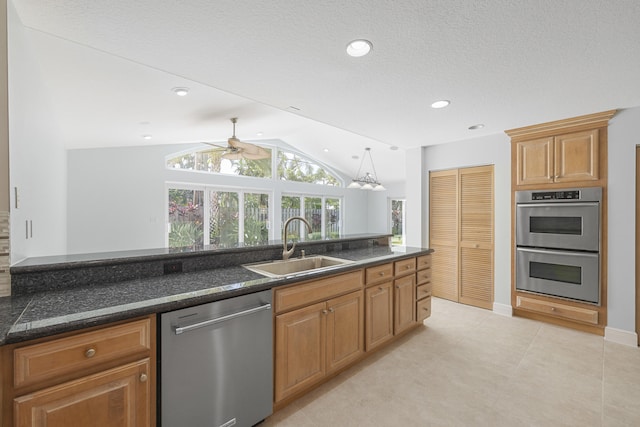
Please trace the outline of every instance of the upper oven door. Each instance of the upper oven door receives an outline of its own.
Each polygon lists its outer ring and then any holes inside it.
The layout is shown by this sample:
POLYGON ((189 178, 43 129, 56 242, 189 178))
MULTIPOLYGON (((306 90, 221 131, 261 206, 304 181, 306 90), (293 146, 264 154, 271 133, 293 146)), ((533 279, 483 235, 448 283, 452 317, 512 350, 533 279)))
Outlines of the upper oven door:
POLYGON ((516 245, 521 246, 594 251, 599 251, 600 218, 600 208, 597 202, 557 203, 532 203, 516 205, 516 245))

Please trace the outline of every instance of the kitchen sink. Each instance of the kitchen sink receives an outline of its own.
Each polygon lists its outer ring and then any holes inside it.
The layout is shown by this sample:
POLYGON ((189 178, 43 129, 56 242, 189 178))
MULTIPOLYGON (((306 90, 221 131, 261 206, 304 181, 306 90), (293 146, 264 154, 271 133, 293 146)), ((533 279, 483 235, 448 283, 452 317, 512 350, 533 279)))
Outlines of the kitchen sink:
POLYGON ((261 263, 243 265, 243 267, 249 270, 268 277, 280 277, 293 276, 310 272, 325 270, 353 263, 354 261, 318 255, 320 256, 311 256, 303 258, 299 258, 284 260, 278 260, 261 263))

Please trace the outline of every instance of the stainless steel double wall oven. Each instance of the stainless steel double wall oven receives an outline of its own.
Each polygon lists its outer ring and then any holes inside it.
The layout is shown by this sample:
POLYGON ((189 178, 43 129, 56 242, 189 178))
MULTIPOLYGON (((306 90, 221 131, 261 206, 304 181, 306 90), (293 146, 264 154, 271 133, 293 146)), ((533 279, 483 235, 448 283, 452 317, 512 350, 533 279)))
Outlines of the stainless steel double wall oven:
POLYGON ((602 187, 596 187, 557 190, 516 191, 516 290, 526 291, 596 304, 600 305, 600 252, 602 187))

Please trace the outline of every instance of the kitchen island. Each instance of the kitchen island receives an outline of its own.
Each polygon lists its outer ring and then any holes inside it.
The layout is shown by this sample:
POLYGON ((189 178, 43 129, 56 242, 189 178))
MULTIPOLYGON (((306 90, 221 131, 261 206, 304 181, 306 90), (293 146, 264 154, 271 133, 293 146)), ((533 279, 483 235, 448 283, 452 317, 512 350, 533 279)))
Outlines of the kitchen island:
MULTIPOLYGON (((155 425, 155 360, 156 348, 155 315, 179 309, 266 290, 290 290, 298 284, 331 283, 334 277, 349 275, 360 276, 359 291, 364 297, 365 283, 376 283, 371 279, 364 281, 365 274, 383 273, 373 269, 409 261, 406 272, 411 279, 401 294, 403 299, 409 297, 411 313, 408 317, 412 325, 418 325, 416 314, 416 260, 430 254, 431 250, 423 248, 407 248, 397 251, 390 249, 387 235, 359 235, 328 241, 299 243, 298 250, 305 250, 307 256, 321 254, 354 261, 331 269, 280 277, 266 277, 243 268, 242 264, 277 259, 282 248, 280 242, 265 246, 191 251, 177 253, 163 250, 150 254, 120 255, 98 259, 75 259, 68 257, 55 263, 48 260, 29 260, 12 267, 13 296, 0 298, 0 338, 3 366, 3 412, 8 413, 12 398, 14 405, 30 403, 18 401, 18 395, 32 397, 45 387, 49 392, 75 378, 74 372, 66 372, 57 378, 46 378, 41 384, 35 381, 21 384, 9 380, 15 373, 9 360, 21 348, 82 336, 90 340, 101 336, 107 331, 117 337, 124 336, 134 343, 135 349, 113 357, 94 369, 83 371, 82 363, 93 358, 92 347, 82 348, 84 356, 80 364, 83 382, 103 372, 120 375, 124 384, 142 384, 142 389, 129 392, 149 405, 143 424, 155 425)), ((285 395, 280 403, 285 404, 305 391, 301 389, 285 395)), ((358 360, 359 356, 339 366, 343 368, 358 360)), ((288 314, 276 304, 276 310, 283 316, 288 314)), ((333 289, 333 295, 342 295, 342 291, 333 289)), ((10 421, 10 416, 4 416, 5 425, 10 421)), ((392 284, 395 273, 388 273, 392 284)), ((364 326, 364 308, 360 312, 364 326)), ((298 305, 316 302, 309 300, 298 305)))

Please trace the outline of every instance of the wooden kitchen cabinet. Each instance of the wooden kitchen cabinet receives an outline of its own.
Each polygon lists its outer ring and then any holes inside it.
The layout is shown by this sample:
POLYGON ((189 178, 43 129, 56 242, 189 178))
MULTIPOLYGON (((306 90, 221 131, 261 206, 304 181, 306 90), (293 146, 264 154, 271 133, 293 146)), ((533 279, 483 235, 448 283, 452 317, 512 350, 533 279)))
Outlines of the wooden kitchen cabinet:
MULTIPOLYGON (((516 248, 516 192, 522 190, 552 191, 556 189, 594 187, 602 187, 600 258, 600 305, 596 306, 592 304, 516 290, 516 264, 513 256, 511 264, 511 303, 513 314, 602 335, 607 321, 607 241, 608 145, 608 122, 616 113, 616 109, 597 113, 528 126, 504 131, 511 139, 511 245, 513 254, 516 248)), ((477 252, 475 257, 478 261, 468 258, 472 262, 480 262, 481 258, 488 259, 490 255, 477 252)))
POLYGON ((431 297, 432 293, 431 272, 431 255, 425 255, 417 258, 417 266, 418 270, 416 273, 416 317, 418 323, 422 323, 427 318, 431 315, 431 297))
POLYGON ((357 271, 275 290, 275 393, 274 398, 276 403, 298 394, 323 380, 327 376, 347 366, 361 358, 364 353, 364 308, 363 271, 357 271), (345 289, 352 291, 344 295, 345 289))
POLYGON ((416 324, 416 312, 415 297, 416 289, 415 274, 411 274, 394 280, 394 334, 398 334, 410 328, 416 324))
POLYGON ((95 426, 155 426, 155 315, 145 318, 63 335, 6 346, 1 349, 3 363, 2 426, 67 426, 72 425, 95 426))
POLYGON ((393 281, 388 281, 367 287, 365 291, 366 335, 365 346, 367 352, 387 342, 393 338, 394 317, 393 292, 393 281))
POLYGON ((322 302, 284 314, 276 316, 275 323, 275 401, 277 402, 316 383, 324 377, 326 372, 326 325, 324 312, 327 303, 322 302))
POLYGON ((600 179, 599 170, 600 149, 598 129, 583 131, 523 141, 515 142, 516 158, 516 186, 532 185, 586 181, 592 181, 600 179))
POLYGON ((17 426, 65 427, 72 426, 93 426, 108 427, 131 426, 150 426, 150 391, 148 377, 150 370, 149 358, 143 360, 38 391, 14 399, 14 419, 17 426))

